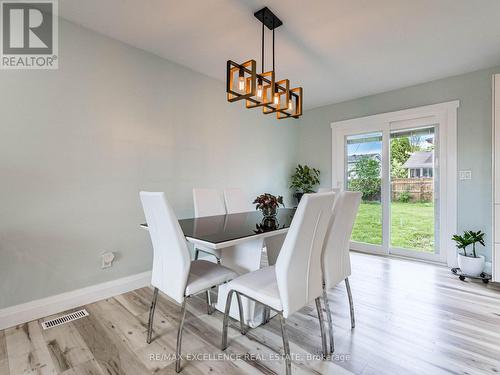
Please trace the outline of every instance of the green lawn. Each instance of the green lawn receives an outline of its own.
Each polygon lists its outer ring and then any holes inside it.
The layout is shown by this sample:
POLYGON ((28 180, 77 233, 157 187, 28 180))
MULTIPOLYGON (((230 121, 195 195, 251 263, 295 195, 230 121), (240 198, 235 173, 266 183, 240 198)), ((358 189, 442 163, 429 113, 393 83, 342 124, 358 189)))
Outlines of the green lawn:
MULTIPOLYGON (((434 252, 434 207, 433 203, 411 203, 391 202, 391 247, 403 248, 430 252, 434 252)), ((382 206, 378 203, 366 202, 362 202, 360 206, 358 216, 353 231, 352 240, 362 242, 373 244, 382 244, 382 206)))

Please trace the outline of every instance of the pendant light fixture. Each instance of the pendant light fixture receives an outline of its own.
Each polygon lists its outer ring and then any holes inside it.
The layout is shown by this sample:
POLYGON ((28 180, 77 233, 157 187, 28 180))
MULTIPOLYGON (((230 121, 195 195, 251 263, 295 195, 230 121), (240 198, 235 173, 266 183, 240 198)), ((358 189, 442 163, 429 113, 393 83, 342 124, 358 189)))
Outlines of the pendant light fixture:
POLYGON ((266 7, 254 13, 254 15, 262 24, 261 59, 261 74, 257 73, 257 65, 255 60, 249 60, 241 64, 238 64, 230 60, 227 61, 226 84, 227 100, 230 102, 245 100, 246 108, 255 108, 262 107, 263 114, 269 114, 276 113, 277 119, 294 118, 299 118, 302 114, 302 104, 303 92, 302 87, 290 88, 289 80, 287 79, 276 81, 275 56, 275 29, 284 23, 266 7), (265 27, 272 31, 272 70, 266 72, 264 67, 265 43, 264 35, 265 27))

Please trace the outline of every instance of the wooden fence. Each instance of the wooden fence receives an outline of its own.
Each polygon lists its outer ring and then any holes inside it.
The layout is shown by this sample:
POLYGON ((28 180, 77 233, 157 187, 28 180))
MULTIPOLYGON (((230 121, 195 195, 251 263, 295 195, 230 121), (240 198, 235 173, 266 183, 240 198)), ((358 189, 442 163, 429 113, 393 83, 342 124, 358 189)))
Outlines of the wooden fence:
POLYGON ((392 179, 391 184, 391 194, 392 200, 400 200, 405 198, 407 195, 410 201, 432 201, 433 198, 434 182, 433 178, 398 178, 396 179, 392 179))

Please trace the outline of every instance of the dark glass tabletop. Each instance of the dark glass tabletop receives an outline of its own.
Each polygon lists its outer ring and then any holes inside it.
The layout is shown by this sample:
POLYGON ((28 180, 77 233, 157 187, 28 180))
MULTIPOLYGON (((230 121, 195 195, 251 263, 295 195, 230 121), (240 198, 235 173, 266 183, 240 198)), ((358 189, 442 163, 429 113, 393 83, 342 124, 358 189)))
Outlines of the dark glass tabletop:
POLYGON ((185 236, 196 239, 216 244, 246 237, 254 236, 263 233, 289 228, 296 208, 280 208, 275 219, 264 219, 261 211, 257 211, 197 218, 181 219, 179 222, 185 236))

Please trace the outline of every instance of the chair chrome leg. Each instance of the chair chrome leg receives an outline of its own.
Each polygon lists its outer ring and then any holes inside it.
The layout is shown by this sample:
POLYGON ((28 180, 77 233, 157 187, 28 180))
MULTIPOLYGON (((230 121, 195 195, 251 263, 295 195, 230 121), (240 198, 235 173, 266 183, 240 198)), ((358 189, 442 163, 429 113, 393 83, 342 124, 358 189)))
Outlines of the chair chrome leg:
POLYGON ((246 334, 246 330, 244 322, 243 308, 241 298, 240 293, 236 292, 237 299, 238 303, 239 312, 240 324, 240 332, 243 336, 244 335, 246 334))
POLYGON ((320 297, 319 297, 315 299, 316 307, 320 325, 321 338, 322 342, 322 352, 323 358, 326 358, 327 352, 326 336, 325 331, 324 323, 323 314, 320 297))
POLYGON ((222 344, 221 349, 222 351, 226 350, 227 346, 228 323, 229 313, 232 299, 232 295, 234 291, 235 290, 230 290, 227 296, 225 309, 223 321, 222 338, 222 344))
POLYGON ((345 283, 347 291, 350 307, 351 327, 351 328, 355 328, 355 321, 354 308, 352 295, 350 285, 348 278, 346 278, 345 281, 345 283))
POLYGON ((323 298, 325 306, 327 317, 328 324, 329 328, 329 337, 330 349, 330 353, 333 353, 335 349, 334 348, 334 343, 333 324, 332 317, 329 303, 327 293, 325 289, 323 289, 323 298))
POLYGON ((269 307, 264 305, 263 308, 263 325, 269 323, 270 319, 270 309, 269 307))
POLYGON ((150 307, 149 318, 148 326, 147 339, 147 343, 149 344, 151 343, 151 339, 153 327, 153 323, 154 315, 155 310, 158 296, 158 288, 154 288, 154 290, 152 302, 150 307))
POLYGON ((285 358, 286 374, 287 375, 291 375, 291 364, 290 351, 288 333, 286 327, 286 320, 283 316, 282 313, 279 313, 281 326, 283 345, 285 358))
POLYGON ((177 336, 176 355, 176 371, 178 374, 181 370, 181 349, 182 335, 185 317, 186 311, 186 300, 185 298, 182 304, 182 309, 181 316, 179 324, 177 336))
POLYGON ((207 311, 208 315, 212 315, 213 311, 212 307, 211 296, 210 290, 208 289, 207 291, 206 289, 207 306, 207 311))

